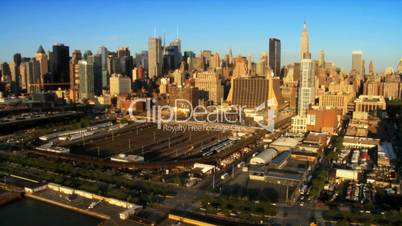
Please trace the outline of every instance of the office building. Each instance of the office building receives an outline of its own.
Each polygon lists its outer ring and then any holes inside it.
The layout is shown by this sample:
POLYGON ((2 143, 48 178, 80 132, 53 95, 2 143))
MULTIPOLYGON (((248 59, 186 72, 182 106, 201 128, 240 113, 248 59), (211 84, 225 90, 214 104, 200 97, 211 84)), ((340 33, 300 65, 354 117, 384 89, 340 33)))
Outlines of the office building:
POLYGON ((360 51, 353 51, 352 54, 352 72, 356 73, 356 76, 360 79, 358 80, 362 80, 363 76, 364 76, 363 63, 363 53, 360 51))
POLYGON ((19 67, 13 62, 9 64, 10 69, 11 79, 10 86, 11 92, 15 94, 18 94, 20 89, 19 85, 20 78, 19 67))
POLYGON ((282 78, 281 71, 281 42, 279 39, 275 38, 270 38, 269 41, 269 67, 273 70, 274 74, 274 76, 278 76, 282 78))
POLYGON ((101 54, 96 54, 88 57, 88 63, 93 65, 94 89, 94 93, 96 96, 100 96, 102 93, 102 65, 101 60, 102 62, 102 58, 101 54))
POLYGON ((231 88, 227 100, 234 105, 244 106, 248 108, 254 108, 262 104, 266 104, 269 99, 269 80, 265 78, 261 77, 239 77, 237 78, 233 78, 231 82, 231 88))
POLYGON ((315 103, 315 66, 314 62, 310 59, 302 59, 300 67, 301 71, 301 75, 299 84, 298 113, 300 115, 305 115, 306 111, 309 107, 315 103))
POLYGON ((79 78, 79 98, 80 100, 89 99, 94 97, 94 75, 93 64, 92 64, 85 60, 80 60, 78 63, 79 72, 78 70, 79 78))
POLYGON ((58 84, 55 86, 65 88, 69 86, 69 78, 70 80, 69 73, 69 63, 70 59, 69 54, 69 47, 62 44, 53 45, 52 59, 51 64, 52 76, 51 81, 58 84))
POLYGON ((163 50, 163 70, 165 74, 178 68, 180 65, 182 59, 181 46, 181 40, 178 38, 174 39, 169 45, 164 47, 163 50))
POLYGON ((148 39, 148 76, 149 78, 153 78, 162 75, 163 61, 163 52, 161 40, 160 38, 152 37, 148 39))
POLYGON ((102 46, 100 48, 99 46, 98 54, 102 55, 101 56, 101 65, 102 83, 102 87, 108 87, 109 85, 108 72, 107 67, 108 51, 106 47, 102 46))
POLYGON ((88 60, 88 57, 93 56, 93 54, 91 50, 86 50, 83 55, 84 60, 88 60))
POLYGON ((126 77, 120 74, 112 74, 110 78, 110 95, 113 96, 125 96, 131 93, 131 79, 130 77, 126 77))
POLYGON ((325 68, 325 57, 324 52, 325 51, 321 50, 319 55, 319 59, 318 66, 321 68, 325 68))
POLYGON ((81 59, 82 59, 82 55, 80 50, 74 50, 72 53, 72 55, 69 66, 70 80, 70 88, 69 97, 73 102, 77 102, 79 97, 79 82, 80 78, 79 73, 79 66, 78 64, 81 59))
POLYGON ((178 87, 178 86, 174 84, 170 84, 169 86, 168 84, 169 101, 169 105, 178 108, 175 110, 188 110, 192 108, 190 107, 198 106, 199 102, 199 91, 197 87, 188 86, 182 87, 178 87), (189 103, 179 100, 183 100, 183 99, 189 102, 189 103), (190 102, 191 106, 188 106, 190 102))
POLYGON ((13 61, 18 68, 19 66, 20 65, 22 61, 22 57, 20 53, 17 53, 13 55, 13 61))
POLYGON ((307 114, 306 129, 307 131, 318 132, 324 132, 330 134, 336 134, 338 126, 339 126, 340 118, 340 111, 336 109, 315 108, 307 110, 307 114))
POLYGON ((221 103, 223 99, 223 87, 221 79, 220 79, 218 74, 214 72, 199 72, 194 75, 195 86, 199 89, 200 93, 204 99, 205 100, 209 100, 213 102, 215 104, 221 104, 221 103))
POLYGON ((353 96, 350 95, 342 92, 343 93, 326 93, 322 95, 319 96, 319 106, 326 109, 331 108, 338 109, 343 113, 341 114, 346 114, 348 111, 348 104, 353 100, 353 96))
POLYGON ((119 58, 125 56, 130 56, 130 51, 128 47, 121 47, 117 49, 116 54, 117 52, 117 57, 119 58))
POLYGON ((9 64, 7 62, 3 62, 0 66, 0 81, 2 81, 8 83, 11 81, 11 72, 9 64))
POLYGON ((380 91, 381 85, 382 84, 380 80, 368 80, 364 83, 363 94, 368 95, 380 95, 380 91))
POLYGON ((122 74, 125 76, 132 76, 133 61, 131 56, 122 56, 117 58, 119 62, 120 72, 122 74))
POLYGON ((375 74, 375 70, 374 65, 372 61, 371 60, 368 67, 368 71, 370 75, 374 75, 375 74))
POLYGON ((40 77, 41 89, 43 89, 43 84, 45 80, 45 77, 48 72, 48 59, 46 54, 42 46, 39 46, 39 47, 35 55, 35 58, 38 62, 40 66, 40 77))
POLYGON ((27 92, 30 93, 35 93, 40 91, 41 89, 41 85, 40 66, 39 62, 32 58, 29 62, 25 62, 26 68, 25 66, 26 74, 26 80, 27 92))
POLYGON ((20 87, 22 91, 26 91, 27 89, 27 78, 26 63, 24 62, 25 63, 21 63, 19 67, 20 79, 20 87))
POLYGON ((316 92, 315 91, 316 86, 315 81, 315 63, 311 59, 311 54, 309 51, 309 39, 306 22, 305 21, 303 31, 301 34, 300 57, 301 57, 298 96, 297 115, 292 118, 292 127, 291 131, 294 133, 305 133, 307 130, 306 126, 307 122, 306 112, 311 107, 309 106, 314 105, 316 92))

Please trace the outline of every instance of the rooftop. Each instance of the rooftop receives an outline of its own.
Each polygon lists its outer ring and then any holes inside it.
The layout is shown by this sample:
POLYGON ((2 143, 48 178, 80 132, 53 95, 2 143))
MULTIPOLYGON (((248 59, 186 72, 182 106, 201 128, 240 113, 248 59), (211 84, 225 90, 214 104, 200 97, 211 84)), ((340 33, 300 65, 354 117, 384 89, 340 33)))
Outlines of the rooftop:
POLYGON ((297 146, 300 140, 301 139, 296 138, 286 137, 281 137, 271 143, 271 146, 280 146, 295 147, 297 146))

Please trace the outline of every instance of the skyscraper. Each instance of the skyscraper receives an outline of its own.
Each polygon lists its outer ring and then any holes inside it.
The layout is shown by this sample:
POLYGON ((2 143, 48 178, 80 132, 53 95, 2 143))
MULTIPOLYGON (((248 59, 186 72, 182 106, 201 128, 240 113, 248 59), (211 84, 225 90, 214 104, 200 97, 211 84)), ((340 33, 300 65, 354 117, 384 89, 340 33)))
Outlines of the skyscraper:
POLYGON ((174 70, 175 69, 179 66, 179 63, 175 58, 178 53, 178 48, 175 46, 169 46, 171 45, 167 46, 163 49, 163 73, 166 74, 170 71, 174 70))
POLYGON ((26 62, 27 90, 28 93, 34 93, 40 91, 41 82, 40 69, 40 63, 33 58, 28 62, 26 62))
POLYGON ((126 76, 127 76, 131 77, 132 73, 133 63, 132 57, 128 55, 125 55, 118 58, 118 62, 120 69, 120 73, 126 76))
MULTIPOLYGON (((70 78, 69 77, 69 47, 62 44, 55 44, 57 45, 53 45, 53 65, 52 71, 53 81, 56 83, 68 83, 70 78)), ((61 85, 65 87, 69 85, 70 84, 65 84, 67 85, 61 85)))
POLYGON ((302 33, 301 34, 301 40, 300 55, 301 59, 310 59, 311 57, 311 53, 309 51, 309 37, 307 29, 307 25, 305 21, 304 25, 304 29, 302 33))
POLYGON ((177 50, 175 53, 175 57, 174 55, 175 61, 176 63, 177 61, 177 65, 179 65, 182 59, 181 41, 178 36, 177 38, 170 43, 170 46, 174 46, 178 49, 177 50))
POLYGON ((372 61, 371 60, 368 67, 369 73, 370 74, 374 74, 375 72, 374 65, 372 61))
POLYGON ((151 78, 161 75, 163 66, 162 64, 163 60, 162 49, 161 38, 151 37, 148 42, 148 77, 151 78))
POLYGON ((353 51, 352 54, 352 72, 355 72, 357 75, 357 77, 360 81, 364 75, 363 72, 363 53, 360 51, 353 51))
POLYGON ((117 57, 119 58, 125 56, 130 56, 130 51, 128 47, 121 47, 117 49, 116 54, 117 52, 117 57))
POLYGON ((324 52, 325 51, 321 50, 319 56, 319 67, 323 68, 324 66, 325 68, 325 57, 324 52))
POLYGON ((94 95, 94 79, 93 68, 93 64, 88 63, 86 60, 81 60, 78 62, 79 68, 79 96, 81 100, 86 99, 92 98, 94 95))
POLYGON ((82 58, 82 55, 80 50, 75 50, 72 52, 72 56, 69 67, 70 73, 70 99, 74 102, 78 101, 79 89, 79 62, 82 58))
POLYGON ((78 64, 78 61, 82 59, 82 55, 80 50, 74 50, 72 53, 71 63, 72 61, 74 64, 78 64))
POLYGON ((314 62, 310 59, 303 59, 301 62, 301 74, 299 86, 298 115, 305 115, 306 112, 310 105, 314 104, 315 98, 315 73, 314 62))
POLYGON ((48 72, 48 59, 46 54, 41 44, 38 49, 35 55, 36 62, 37 61, 38 61, 40 68, 40 79, 41 87, 43 87, 43 83, 45 82, 45 76, 48 72))
POLYGON ((27 76, 26 67, 26 63, 24 62, 25 63, 21 63, 19 67, 20 79, 20 87, 22 90, 26 90, 27 88, 27 76))
POLYGON ((270 38, 269 41, 269 65, 272 70, 273 70, 274 74, 274 76, 282 76, 280 75, 281 67, 281 43, 279 39, 275 38, 270 38))
POLYGON ((15 63, 17 67, 19 67, 22 61, 22 57, 20 53, 16 53, 16 55, 15 53, 13 57, 14 63, 15 63))
POLYGON ((109 83, 108 74, 107 65, 108 51, 106 47, 102 46, 98 48, 98 54, 102 55, 101 56, 101 62, 102 80, 102 87, 108 87, 109 83))
POLYGON ((94 91, 95 95, 99 96, 102 95, 103 82, 102 65, 102 58, 101 54, 95 54, 94 57, 93 67, 94 69, 94 91))
POLYGON ((2 76, 0 76, 1 80, 0 81, 9 82, 11 81, 11 72, 9 64, 7 62, 3 62, 0 66, 0 69, 2 76))

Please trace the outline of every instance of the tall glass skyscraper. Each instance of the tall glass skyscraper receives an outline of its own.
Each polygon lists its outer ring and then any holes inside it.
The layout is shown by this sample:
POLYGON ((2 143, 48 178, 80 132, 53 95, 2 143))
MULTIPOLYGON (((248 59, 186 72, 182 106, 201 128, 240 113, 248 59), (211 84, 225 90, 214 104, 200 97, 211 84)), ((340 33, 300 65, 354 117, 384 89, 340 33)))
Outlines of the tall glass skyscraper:
POLYGON ((62 44, 55 44, 57 45, 53 45, 53 61, 52 68, 53 82, 57 83, 69 83, 69 78, 70 80, 69 73, 69 60, 70 62, 69 53, 69 47, 62 44))
POLYGON ((107 87, 109 86, 109 82, 107 66, 108 51, 106 47, 102 46, 100 48, 99 46, 98 54, 100 54, 101 58, 101 65, 102 83, 102 87, 107 87))
POLYGON ((282 76, 280 75, 281 67, 281 42, 279 39, 275 38, 270 38, 269 41, 269 65, 270 67, 273 71, 275 76, 282 76))

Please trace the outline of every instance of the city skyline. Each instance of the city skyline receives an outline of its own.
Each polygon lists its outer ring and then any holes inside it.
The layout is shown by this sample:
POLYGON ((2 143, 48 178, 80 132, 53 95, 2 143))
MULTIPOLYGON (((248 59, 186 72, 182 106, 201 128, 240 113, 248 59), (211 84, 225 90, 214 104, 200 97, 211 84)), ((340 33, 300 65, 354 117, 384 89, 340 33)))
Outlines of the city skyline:
POLYGON ((23 4, 26 10, 20 10, 21 6, 11 3, 5 3, 3 21, 10 27, 7 32, 0 35, 0 61, 10 62, 14 53, 20 52, 24 56, 33 56, 40 44, 48 51, 54 43, 64 43, 72 49, 96 51, 100 46, 105 46, 109 49, 116 49, 122 46, 128 46, 133 54, 147 49, 148 38, 153 36, 155 27, 157 36, 166 36, 166 44, 175 38, 178 26, 184 52, 188 50, 196 52, 207 49, 218 52, 222 55, 232 49, 235 55, 252 56, 255 62, 263 51, 268 51, 268 39, 274 37, 281 39, 282 55, 282 66, 299 60, 299 39, 303 21, 306 20, 309 28, 312 59, 318 59, 320 50, 324 50, 327 61, 331 61, 347 72, 351 69, 352 51, 361 50, 366 63, 373 61, 377 72, 383 71, 387 67, 396 67, 401 57, 402 44, 398 42, 402 36, 402 32, 397 29, 402 23, 397 17, 397 8, 402 4, 397 1, 388 1, 384 3, 372 1, 343 2, 342 6, 326 3, 310 2, 301 4, 294 2, 281 3, 252 1, 246 5, 231 4, 229 7, 226 1, 206 2, 206 4, 177 1, 166 3, 159 1, 148 2, 142 1, 133 3, 122 1, 106 8, 104 2, 91 2, 79 3, 81 7, 76 8, 75 18, 68 18, 67 12, 77 5, 77 1, 52 3, 44 1, 33 4, 29 3, 23 4), (199 8, 202 13, 201 18, 189 13, 188 9, 199 8), (43 19, 35 22, 29 21, 34 14, 41 14, 43 19), (58 9, 63 9, 64 12, 53 14, 58 9), (25 34, 29 33, 31 38, 27 40, 25 34), (96 7, 96 13, 88 10, 96 7), (152 9, 155 13, 146 13, 152 9), (241 15, 234 18, 233 15, 241 15), (58 16, 61 20, 57 21, 58 16))
POLYGON ((76 225, 85 226, 118 225, 311 225, 402 225, 402 41, 402 23, 398 9, 402 8, 402 0, 311 1, 237 0, 125 0, 113 1, 41 0, 36 2, 23 1, 2 3, 2 28, 0 38, 0 225, 76 225))

